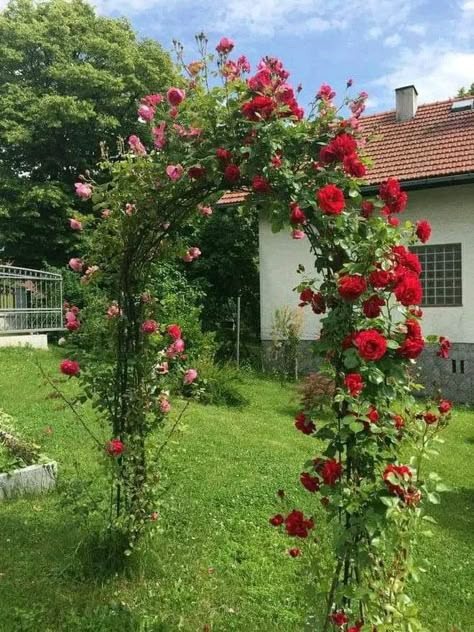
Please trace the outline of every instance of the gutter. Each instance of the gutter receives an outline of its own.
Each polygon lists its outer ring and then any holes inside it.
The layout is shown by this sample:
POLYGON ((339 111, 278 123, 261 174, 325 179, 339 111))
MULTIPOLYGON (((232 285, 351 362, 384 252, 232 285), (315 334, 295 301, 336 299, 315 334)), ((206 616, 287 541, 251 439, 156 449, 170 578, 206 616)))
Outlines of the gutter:
MULTIPOLYGON (((474 182, 474 172, 453 175, 451 176, 445 176, 431 177, 419 179, 407 180, 400 180, 403 190, 419 190, 438 187, 472 183, 474 182)), ((362 186, 361 191, 363 195, 369 195, 378 191, 380 184, 371 184, 373 185, 362 186)))

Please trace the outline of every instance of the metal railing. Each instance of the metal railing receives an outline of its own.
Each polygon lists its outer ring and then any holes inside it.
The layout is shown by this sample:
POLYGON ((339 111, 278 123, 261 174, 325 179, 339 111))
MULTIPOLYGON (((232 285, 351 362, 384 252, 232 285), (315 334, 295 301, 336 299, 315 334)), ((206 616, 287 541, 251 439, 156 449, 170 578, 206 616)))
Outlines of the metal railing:
POLYGON ((0 334, 28 333, 63 330, 63 297, 62 278, 60 274, 5 265, 0 265, 0 334))

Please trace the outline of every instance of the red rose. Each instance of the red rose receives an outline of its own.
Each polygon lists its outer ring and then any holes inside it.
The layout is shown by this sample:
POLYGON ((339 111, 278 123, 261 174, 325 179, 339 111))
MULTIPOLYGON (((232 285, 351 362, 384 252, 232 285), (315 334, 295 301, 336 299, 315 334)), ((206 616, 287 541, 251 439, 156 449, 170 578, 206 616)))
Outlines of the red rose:
POLYGON ((227 166, 224 172, 224 176, 227 181, 233 184, 237 183, 239 181, 240 177, 240 170, 238 166, 232 163, 227 166))
POLYGON ((418 275, 420 275, 422 271, 422 267, 417 255, 406 250, 406 248, 402 245, 392 246, 392 252, 394 256, 395 261, 401 266, 401 269, 406 268, 412 271, 418 275))
POLYGON ((292 202, 290 205, 291 212, 290 217, 290 223, 295 224, 302 224, 306 222, 307 218, 303 211, 300 208, 296 202, 292 202))
POLYGON ((321 162, 329 163, 337 161, 343 161, 345 157, 354 155, 357 149, 357 144, 355 139, 351 134, 343 133, 334 138, 327 146, 322 148, 320 152, 320 158, 321 162))
POLYGON ((278 526, 284 523, 284 518, 281 514, 277 514, 275 515, 269 519, 270 524, 274 526, 278 526))
MULTIPOLYGON (((405 209, 408 199, 408 195, 404 192, 400 192, 397 197, 393 199, 390 203, 387 203, 388 208, 391 213, 401 213, 405 209)), ((398 225, 398 219, 394 225, 398 225)), ((396 218, 391 218, 393 222, 396 218)))
POLYGON ((321 293, 315 292, 313 295, 311 304, 313 312, 316 314, 320 314, 325 313, 326 309, 326 306, 324 298, 321 293))
POLYGON ((300 306, 303 306, 311 302, 313 297, 313 291, 309 288, 305 288, 300 294, 300 299, 301 303, 300 306))
POLYGON ((152 320, 148 320, 143 323, 141 328, 143 333, 147 334, 151 334, 155 333, 158 329, 158 324, 156 321, 152 320))
POLYGON ((268 120, 274 112, 276 108, 276 104, 272 98, 265 96, 257 96, 243 104, 241 110, 244 116, 251 121, 268 120))
POLYGON ((382 289, 389 285, 392 280, 392 276, 390 272, 383 270, 377 270, 370 273, 369 277, 369 281, 372 286, 376 289, 382 289))
POLYGON ((320 189, 317 194, 318 203, 322 211, 328 214, 340 215, 345 207, 345 202, 344 195, 341 189, 332 184, 328 184, 320 189))
POLYGON ((316 428, 312 420, 306 417, 304 413, 299 413, 295 418, 295 427, 304 434, 308 435, 313 433, 316 429, 316 428))
POLYGON ((303 486, 310 492, 317 492, 320 487, 320 482, 318 478, 312 476, 306 472, 302 472, 300 476, 300 481, 303 486))
POLYGON ((218 148, 216 151, 216 156, 221 160, 225 162, 229 162, 231 159, 231 152, 228 150, 222 148, 218 148))
POLYGON ((424 220, 416 222, 416 234, 419 239, 422 243, 426 243, 429 239, 432 231, 431 226, 428 221, 424 220))
POLYGON ((386 468, 383 474, 383 479, 386 484, 388 489, 390 493, 403 497, 404 495, 404 490, 400 485, 394 484, 389 480, 390 476, 394 477, 405 483, 412 477, 412 472, 410 468, 406 465, 398 466, 394 464, 389 464, 386 468))
POLYGON ((422 287, 418 277, 413 273, 404 274, 404 278, 396 285, 394 292, 397 299, 403 306, 418 305, 421 301, 423 296, 422 287))
POLYGON ((201 178, 203 177, 205 173, 205 169, 201 166, 200 165, 196 165, 191 167, 188 169, 188 176, 192 179, 196 180, 201 178))
POLYGON ((349 619, 350 618, 346 615, 345 615, 343 611, 338 611, 331 614, 331 620, 334 625, 338 627, 342 627, 348 623, 349 619))
POLYGON ((288 552, 291 557, 295 558, 301 555, 301 550, 297 548, 292 548, 288 550, 288 552))
POLYGON ((344 275, 339 278, 338 283, 338 293, 344 300, 351 301, 357 300, 367 289, 367 284, 365 278, 360 275, 344 275))
POLYGON ((394 415, 393 417, 394 423, 396 429, 400 429, 405 426, 405 422, 402 416, 398 415, 394 415))
POLYGON ((364 164, 358 160, 358 158, 356 154, 344 157, 343 166, 345 171, 350 175, 357 178, 361 178, 366 175, 366 168, 364 164))
POLYGON ((357 397, 363 389, 364 385, 363 380, 361 375, 356 373, 351 373, 346 376, 344 382, 350 393, 352 397, 357 397))
POLYGON ((402 344, 397 350, 398 354, 407 359, 416 359, 420 355, 424 348, 424 341, 422 337, 407 337, 402 344))
POLYGON ((362 307, 364 314, 367 318, 374 318, 378 317, 381 313, 381 307, 386 304, 385 300, 381 298, 376 295, 373 295, 368 299, 364 301, 362 307))
POLYGON ((80 372, 80 366, 78 362, 67 359, 64 359, 60 364, 59 368, 61 373, 70 376, 77 376, 80 372))
POLYGON ((108 454, 113 457, 116 457, 123 453, 125 448, 124 444, 118 439, 112 439, 112 440, 108 442, 105 448, 108 454))
POLYGON ((311 519, 305 519, 303 512, 297 510, 293 510, 285 519, 285 525, 288 535, 296 537, 304 538, 308 537, 308 531, 314 527, 314 521, 311 519))
POLYGON ((258 193, 265 194, 271 192, 271 186, 269 182, 265 177, 259 175, 255 175, 253 179, 253 189, 258 193))
POLYGON ((374 204, 369 201, 365 200, 361 203, 362 215, 363 217, 368 218, 372 215, 375 208, 374 204))
POLYGON ((344 338, 341 345, 342 350, 346 350, 349 349, 354 346, 354 344, 356 335, 355 331, 351 333, 347 334, 344 338))
POLYGON ((325 462, 319 470, 325 484, 330 486, 334 486, 339 478, 341 477, 343 469, 342 464, 334 459, 330 459, 325 462))
POLYGON ((370 329, 364 330, 356 334, 355 339, 355 343, 359 354, 365 361, 373 361, 380 360, 385 354, 387 350, 387 342, 383 335, 374 329, 370 329))
POLYGON ((437 353, 437 356, 446 359, 450 358, 449 357, 451 346, 451 342, 446 337, 442 336, 439 339, 439 349, 437 353))
POLYGON ((181 338, 182 333, 180 327, 176 324, 172 324, 167 327, 167 332, 172 338, 176 340, 181 338))
POLYGON ((424 420, 427 425, 431 425, 437 422, 438 421, 438 417, 436 414, 429 412, 428 412, 424 414, 423 417, 424 420))
POLYGON ((398 227, 400 223, 399 219, 395 217, 391 216, 389 218, 388 216, 387 223, 390 225, 394 227, 398 227))
POLYGON ((399 182, 394 178, 388 178, 388 180, 380 185, 379 190, 379 194, 382 200, 388 202, 394 198, 396 198, 401 191, 399 182))
POLYGON ((379 418, 379 414, 376 408, 372 405, 370 405, 369 411, 367 415, 368 418, 371 423, 375 424, 378 420, 379 418))
POLYGON ((452 405, 451 401, 447 400, 441 400, 438 409, 441 414, 446 414, 451 411, 452 405))

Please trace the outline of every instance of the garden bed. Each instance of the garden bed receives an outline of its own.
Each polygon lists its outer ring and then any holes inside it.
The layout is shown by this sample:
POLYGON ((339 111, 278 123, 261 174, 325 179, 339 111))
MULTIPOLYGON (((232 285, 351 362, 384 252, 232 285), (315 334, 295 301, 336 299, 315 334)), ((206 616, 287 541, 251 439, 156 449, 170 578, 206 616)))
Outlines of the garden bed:
POLYGON ((1 410, 0 412, 0 502, 29 494, 40 494, 55 488, 57 473, 57 463, 46 458, 40 453, 38 446, 28 443, 11 432, 12 418, 1 410))

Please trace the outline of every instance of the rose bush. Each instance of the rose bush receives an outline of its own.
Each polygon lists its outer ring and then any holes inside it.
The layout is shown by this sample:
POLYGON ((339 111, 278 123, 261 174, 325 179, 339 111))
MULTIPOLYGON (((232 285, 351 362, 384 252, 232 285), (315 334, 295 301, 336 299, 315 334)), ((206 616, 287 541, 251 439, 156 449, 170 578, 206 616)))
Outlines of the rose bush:
MULTIPOLYGON (((429 225, 405 223, 400 230, 398 218, 408 200, 395 178, 388 179, 372 199, 362 198, 360 177, 366 172, 365 139, 359 127, 367 93, 344 99, 345 111, 335 108, 333 88, 323 83, 306 118, 280 59, 263 58, 252 77, 246 58, 228 59, 235 43, 224 37, 217 46, 217 74, 223 86, 208 88, 211 59, 203 36, 199 38, 201 59, 186 65, 180 45, 176 51, 187 77, 163 95, 146 95, 137 107, 144 142, 136 134, 113 161, 104 154, 103 168, 110 176, 104 185, 83 176, 77 187, 78 195, 94 203, 94 215, 81 217, 84 252, 69 263, 87 286, 99 286, 106 297, 102 318, 109 329, 96 356, 107 360, 95 366, 93 354, 81 367, 80 376, 87 393, 110 424, 112 438, 106 451, 113 454, 114 527, 123 530, 129 547, 146 529, 155 510, 147 441, 155 427, 163 424, 170 407, 166 385, 172 374, 179 376, 186 397, 199 387, 197 370, 186 367, 185 331, 176 323, 164 323, 150 285, 151 268, 157 260, 184 259, 190 266, 201 253, 198 245, 185 242, 186 227, 209 216, 206 210, 229 188, 247 191, 247 205, 259 204, 268 215, 275 231, 285 228, 294 239, 307 239, 315 258, 316 279, 301 268, 300 302, 321 316, 321 334, 315 345, 323 371, 335 384, 331 420, 315 422, 315 410, 302 410, 295 418, 296 429, 323 442, 324 450, 307 462, 299 480, 308 492, 318 497, 335 529, 333 570, 312 568, 327 605, 317 630, 345 629, 382 632, 417 629, 416 610, 406 591, 406 581, 415 573, 412 545, 425 519, 424 503, 437 500, 438 479, 420 474, 425 452, 448 422, 450 406, 441 402, 432 422, 429 409, 420 414, 414 400, 411 364, 424 347, 419 306, 422 298, 419 260, 405 246, 429 238, 429 225), (400 464, 401 453, 411 447, 414 457, 409 465, 400 464)), ((310 546, 317 546, 309 536, 318 532, 315 518, 295 509, 272 517, 270 523, 310 546)), ((440 338, 440 356, 448 357, 449 341, 440 338)), ((302 548, 289 549, 291 557, 305 557, 302 548)), ((88 309, 81 316, 81 328, 87 327, 88 309)), ((67 375, 79 374, 67 364, 67 375)))

